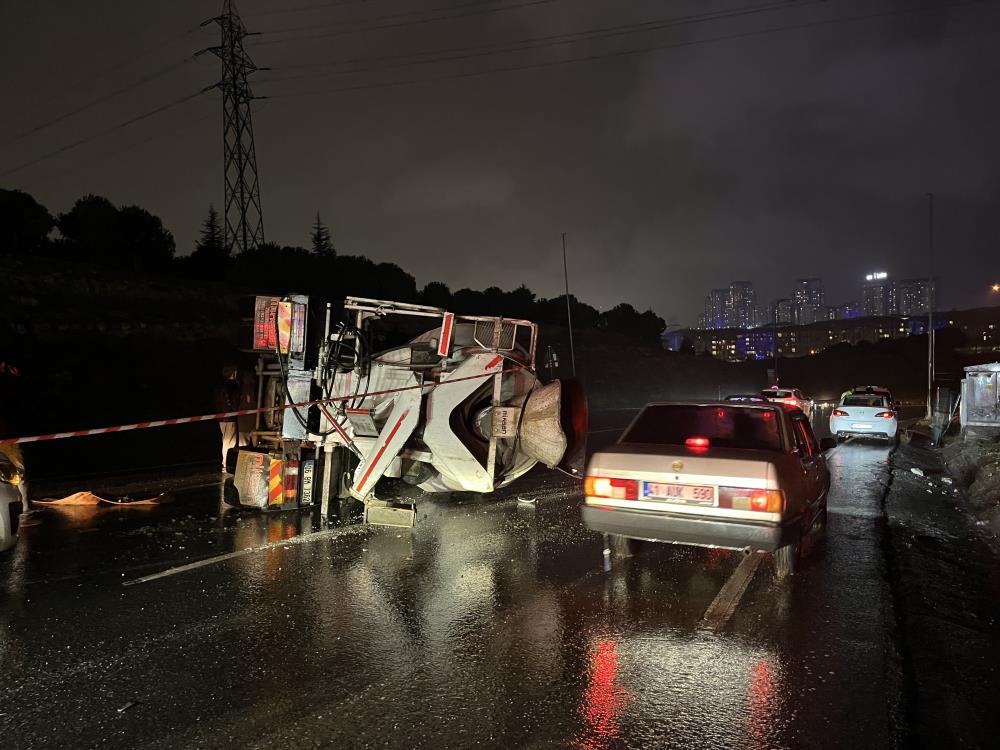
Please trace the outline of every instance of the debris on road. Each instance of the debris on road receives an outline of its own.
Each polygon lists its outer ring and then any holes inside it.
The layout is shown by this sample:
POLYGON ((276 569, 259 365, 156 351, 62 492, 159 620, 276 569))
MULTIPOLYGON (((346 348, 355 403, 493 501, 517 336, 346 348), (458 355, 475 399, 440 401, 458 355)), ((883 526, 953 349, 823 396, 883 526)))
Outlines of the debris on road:
POLYGON ((138 499, 125 496, 106 498, 100 497, 89 491, 80 491, 62 498, 48 498, 31 501, 35 503, 47 506, 61 506, 70 507, 107 505, 122 506, 145 506, 158 505, 161 497, 138 499))

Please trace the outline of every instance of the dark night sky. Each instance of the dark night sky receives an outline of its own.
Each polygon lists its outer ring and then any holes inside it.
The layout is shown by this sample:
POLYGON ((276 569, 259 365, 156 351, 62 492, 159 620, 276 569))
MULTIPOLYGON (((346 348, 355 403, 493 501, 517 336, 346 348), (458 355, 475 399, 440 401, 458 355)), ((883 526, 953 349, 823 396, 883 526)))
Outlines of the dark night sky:
MULTIPOLYGON (((243 0, 239 6, 251 31, 269 32, 246 43, 257 64, 274 70, 255 74, 255 93, 274 97, 256 103, 255 126, 267 239, 284 244, 308 244, 308 228, 317 209, 331 226, 339 249, 402 265, 422 284, 439 278, 454 288, 527 285, 544 297, 561 293, 560 231, 568 232, 573 292, 600 308, 625 300, 682 323, 694 323, 706 290, 739 279, 753 279, 763 301, 786 294, 794 277, 823 276, 831 304, 856 298, 863 273, 882 268, 899 277, 926 273, 926 191, 937 193, 937 242, 945 308, 987 304, 986 285, 1000 275, 995 252, 1000 224, 1000 97, 1000 2, 981 2, 940 10, 961 0, 690 0, 553 0, 526 6, 527 0, 311 1, 243 0), (775 10, 651 31, 482 56, 482 46, 765 4, 775 10), (420 65, 336 75, 337 69, 302 65, 473 47, 476 57, 420 65), (657 51, 459 78, 454 74, 666 46, 657 51), (434 14, 397 14, 446 6, 478 14, 431 23, 413 23, 434 14), (921 7, 939 9, 817 25, 812 22, 921 7), (443 77, 386 88, 371 84, 443 77), (796 26, 776 33, 748 35, 744 32, 796 26)), ((25 189, 57 213, 83 193, 102 193, 117 203, 136 203, 160 215, 177 240, 179 254, 191 252, 209 202, 222 203, 221 99, 216 91, 109 133, 112 127, 218 80, 219 63, 212 55, 185 62, 185 56, 217 42, 217 27, 196 28, 222 6, 215 0, 50 2, 14 3, 0 2, 0 88, 5 94, 0 130, 0 186, 25 189), (16 141, 16 135, 97 100, 97 104, 16 141), (17 166, 81 140, 85 143, 13 172, 17 166)))

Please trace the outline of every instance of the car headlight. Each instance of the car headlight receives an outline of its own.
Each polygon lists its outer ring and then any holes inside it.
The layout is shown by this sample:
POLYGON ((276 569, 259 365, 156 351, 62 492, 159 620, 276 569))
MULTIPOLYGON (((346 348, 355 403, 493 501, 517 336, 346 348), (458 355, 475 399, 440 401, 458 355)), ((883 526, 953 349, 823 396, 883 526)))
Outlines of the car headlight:
POLYGON ((21 471, 14 465, 5 463, 0 465, 0 482, 6 483, 17 487, 21 482, 23 478, 21 471))

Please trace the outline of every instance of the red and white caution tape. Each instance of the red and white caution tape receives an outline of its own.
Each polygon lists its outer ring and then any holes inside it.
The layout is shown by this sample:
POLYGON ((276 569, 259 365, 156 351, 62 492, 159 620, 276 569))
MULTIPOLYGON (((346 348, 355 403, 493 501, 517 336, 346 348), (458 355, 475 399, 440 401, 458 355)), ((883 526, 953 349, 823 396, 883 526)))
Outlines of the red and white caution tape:
MULTIPOLYGON (((307 407, 314 405, 324 405, 344 401, 392 394, 400 392, 444 385, 465 381, 492 377, 497 373, 489 372, 476 375, 448 380, 437 383, 430 383, 314 400, 271 407, 239 410, 188 417, 158 420, 84 430, 71 431, 21 437, 0 439, 0 445, 31 443, 139 430, 175 425, 219 420, 242 416, 307 407)), ((487 369, 492 369, 503 357, 499 355, 487 365, 487 369)), ((523 368, 519 366, 505 371, 510 372, 523 368)), ((335 420, 331 420, 338 427, 335 420)))

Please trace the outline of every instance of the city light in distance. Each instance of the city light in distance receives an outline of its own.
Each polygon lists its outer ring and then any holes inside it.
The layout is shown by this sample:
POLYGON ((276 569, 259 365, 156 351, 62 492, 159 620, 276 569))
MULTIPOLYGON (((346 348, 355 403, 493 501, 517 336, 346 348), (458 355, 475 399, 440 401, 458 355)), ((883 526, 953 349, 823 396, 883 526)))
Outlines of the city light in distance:
POLYGON ((888 276, 887 272, 881 271, 872 273, 866 275, 866 281, 872 281, 883 280, 887 278, 888 276))

